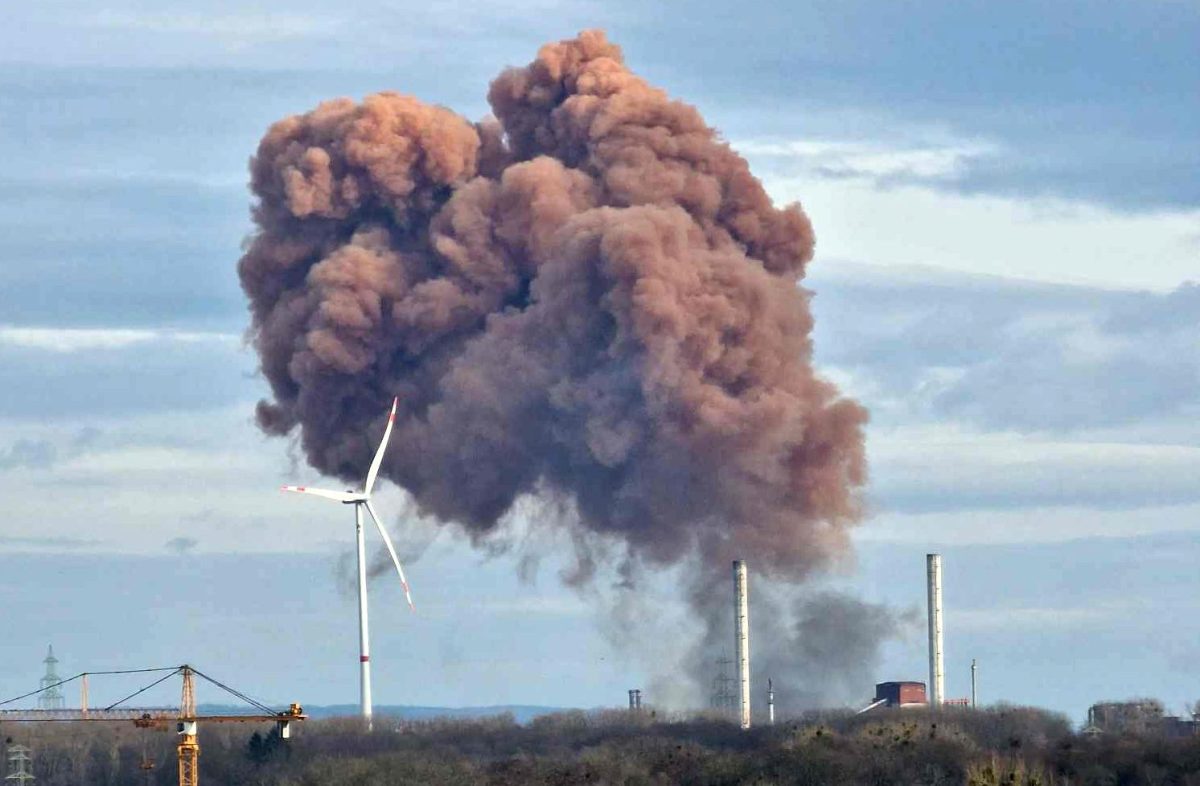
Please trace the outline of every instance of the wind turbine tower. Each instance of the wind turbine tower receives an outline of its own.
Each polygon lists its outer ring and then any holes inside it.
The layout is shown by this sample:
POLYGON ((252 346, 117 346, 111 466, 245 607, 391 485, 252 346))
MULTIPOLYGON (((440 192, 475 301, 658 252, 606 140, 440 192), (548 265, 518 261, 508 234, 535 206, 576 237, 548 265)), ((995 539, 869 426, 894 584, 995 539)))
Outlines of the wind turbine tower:
POLYGON ((396 568, 410 608, 415 610, 410 591, 402 566, 390 537, 371 503, 370 498, 393 426, 396 414, 398 399, 394 399, 381 442, 374 456, 361 490, 343 492, 310 488, 302 486, 281 486, 283 491, 312 495, 354 506, 357 559, 359 630, 360 705, 362 718, 370 729, 372 713, 366 561, 363 516, 364 509, 374 523, 396 568))

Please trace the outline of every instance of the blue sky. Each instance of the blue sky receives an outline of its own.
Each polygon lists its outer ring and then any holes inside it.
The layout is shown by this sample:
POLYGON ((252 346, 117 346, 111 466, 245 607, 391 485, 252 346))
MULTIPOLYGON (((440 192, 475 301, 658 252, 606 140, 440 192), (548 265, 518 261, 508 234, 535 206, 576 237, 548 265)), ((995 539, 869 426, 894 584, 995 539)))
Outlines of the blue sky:
MULTIPOLYGON (((528 62, 540 44, 597 25, 623 46, 631 67, 700 109, 748 159, 777 201, 801 200, 817 226, 818 252, 806 285, 815 292, 817 360, 823 372, 870 407, 871 516, 857 534, 859 561, 827 581, 898 610, 921 608, 923 553, 947 554, 949 693, 965 694, 969 658, 981 660, 988 698, 1038 703, 1081 716, 1089 701, 1147 693, 1175 707, 1200 695, 1200 571, 1200 180, 1200 7, 1183 0, 1018 2, 606 3, 576 1, 318 4, 128 2, 99 4, 60 0, 14 8, 0 38, 0 275, 0 556, 4 602, 17 635, 0 642, 0 693, 14 694, 35 680, 45 642, 55 641, 66 672, 134 661, 193 661, 255 694, 318 703, 348 702, 355 694, 353 606, 339 573, 352 537, 346 522, 273 492, 280 481, 317 481, 286 443, 262 438, 250 421, 264 386, 240 337, 247 320, 233 268, 249 227, 245 163, 269 122, 330 97, 395 89, 481 117, 487 81, 504 65, 528 62), (264 673, 263 651, 282 635, 300 642, 264 673)), ((380 500, 409 559, 421 615, 409 618, 387 580, 375 588, 377 700, 391 704, 613 704, 664 661, 652 648, 613 652, 612 620, 555 578, 564 545, 515 516, 509 552, 483 555, 451 531, 411 516, 395 488, 380 500), (534 554, 545 554, 536 583, 517 579, 534 554)), ((925 679, 920 626, 890 644, 858 693, 867 696, 875 679, 925 679)), ((688 634, 686 619, 630 621, 632 625, 688 634)), ((664 576, 654 596, 671 607, 673 576, 664 576)))

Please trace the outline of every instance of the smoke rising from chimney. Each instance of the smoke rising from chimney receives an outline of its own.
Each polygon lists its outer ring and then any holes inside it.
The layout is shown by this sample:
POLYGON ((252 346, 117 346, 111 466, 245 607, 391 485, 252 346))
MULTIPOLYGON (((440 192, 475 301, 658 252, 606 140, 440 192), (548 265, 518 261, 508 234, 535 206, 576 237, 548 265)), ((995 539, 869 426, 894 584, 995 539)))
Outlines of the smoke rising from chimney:
POLYGON ((517 501, 528 494, 563 501, 573 510, 581 578, 587 578, 587 538, 619 544, 624 559, 660 566, 695 557, 704 572, 725 578, 732 558, 746 558, 760 575, 798 582, 847 549, 848 530, 861 515, 857 491, 865 481, 864 409, 813 373, 809 294, 797 286, 813 253, 814 233, 799 204, 776 209, 744 161, 689 107, 627 70, 619 49, 598 30, 545 46, 527 67, 507 69, 492 82, 488 97, 496 118, 476 123, 396 92, 333 101, 271 125, 250 165, 256 229, 237 268, 253 315, 250 336, 272 395, 257 406, 257 423, 270 435, 297 432, 308 463, 323 473, 350 481, 363 477, 391 398, 399 395, 400 411, 382 473, 411 494, 421 514, 461 528, 480 546, 494 536, 517 501))

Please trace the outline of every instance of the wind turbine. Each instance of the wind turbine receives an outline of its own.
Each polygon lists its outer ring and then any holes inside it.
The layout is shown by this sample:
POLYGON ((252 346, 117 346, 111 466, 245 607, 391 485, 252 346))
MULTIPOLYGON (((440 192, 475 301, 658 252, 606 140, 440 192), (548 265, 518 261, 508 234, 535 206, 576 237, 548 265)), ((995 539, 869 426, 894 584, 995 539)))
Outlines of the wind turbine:
POLYGON ((370 498, 393 426, 396 414, 398 399, 394 399, 382 440, 374 456, 361 491, 335 491, 298 486, 281 486, 282 491, 306 494, 333 500, 354 507, 356 532, 360 657, 360 694, 361 714, 369 726, 372 713, 367 596, 367 586, 363 513, 364 508, 375 523, 399 575, 410 609, 415 610, 407 581, 402 566, 392 542, 371 503, 370 498))

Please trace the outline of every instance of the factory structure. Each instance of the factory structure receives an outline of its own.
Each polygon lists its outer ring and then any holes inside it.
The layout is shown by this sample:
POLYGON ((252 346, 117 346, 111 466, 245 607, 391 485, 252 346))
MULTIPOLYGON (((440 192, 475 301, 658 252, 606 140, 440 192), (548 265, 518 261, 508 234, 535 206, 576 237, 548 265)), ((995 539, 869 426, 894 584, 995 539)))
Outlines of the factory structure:
POLYGON ((942 559, 940 554, 932 553, 926 555, 928 646, 928 683, 917 681, 889 681, 876 684, 874 697, 868 705, 859 710, 859 715, 879 708, 895 708, 899 709, 921 707, 939 708, 948 706, 977 707, 977 662, 972 658, 971 667, 971 698, 945 698, 944 612, 942 559))
MULTIPOLYGON (((877 683, 871 703, 859 710, 859 714, 880 708, 897 708, 959 706, 976 706, 977 694, 976 686, 977 666, 973 659, 971 666, 971 698, 947 699, 945 695, 945 679, 942 560, 940 553, 926 554, 929 682, 911 681, 892 681, 877 683)), ((741 729, 750 729, 752 721, 750 659, 749 593, 747 563, 741 559, 732 562, 733 593, 734 661, 718 660, 719 674, 714 680, 711 707, 735 714, 741 729), (734 676, 730 677, 725 668, 728 664, 733 666, 734 676)), ((776 711, 773 681, 768 679, 765 693, 767 723, 774 725, 776 711)), ((632 711, 640 707, 640 691, 630 690, 629 706, 632 711)))
POLYGON ((1191 737, 1200 735, 1200 710, 1190 718, 1166 715, 1162 702, 1155 699, 1135 699, 1124 701, 1110 701, 1093 704, 1088 711, 1087 724, 1083 730, 1085 734, 1096 736, 1107 734, 1156 735, 1171 738, 1191 737))
POLYGON ((895 681, 876 684, 875 706, 883 706, 901 708, 924 706, 928 704, 925 683, 913 681, 895 681))
MULTIPOLYGON (((940 553, 926 554, 928 633, 928 683, 917 681, 892 681, 877 683, 871 703, 859 710, 860 714, 879 708, 897 708, 959 706, 975 706, 977 698, 976 682, 977 672, 976 661, 971 662, 971 698, 947 699, 945 695, 945 679, 942 560, 940 553)), ((751 698, 748 572, 746 561, 736 560, 732 563, 733 593, 734 661, 717 660, 720 671, 713 684, 712 707, 735 714, 741 729, 751 728, 751 698), (730 677, 725 669, 728 664, 734 666, 734 676, 730 677)), ((776 711, 773 681, 768 679, 765 693, 767 723, 774 725, 776 711)), ((635 705, 634 691, 630 691, 630 710, 640 706, 640 691, 635 705)))

